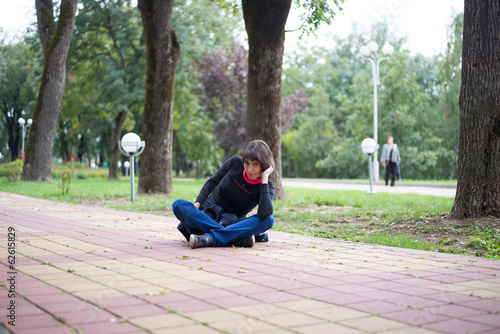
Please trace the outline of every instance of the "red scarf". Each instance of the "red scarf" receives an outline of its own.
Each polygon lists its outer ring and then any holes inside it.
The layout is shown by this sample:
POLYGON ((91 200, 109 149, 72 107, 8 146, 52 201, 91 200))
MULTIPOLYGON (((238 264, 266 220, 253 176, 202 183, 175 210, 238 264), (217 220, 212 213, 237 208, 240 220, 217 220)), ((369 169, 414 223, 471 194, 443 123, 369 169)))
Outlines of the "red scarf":
POLYGON ((261 178, 255 179, 253 180, 249 178, 245 170, 243 170, 243 176, 246 182, 247 182, 251 184, 258 184, 262 182, 262 179, 261 178))

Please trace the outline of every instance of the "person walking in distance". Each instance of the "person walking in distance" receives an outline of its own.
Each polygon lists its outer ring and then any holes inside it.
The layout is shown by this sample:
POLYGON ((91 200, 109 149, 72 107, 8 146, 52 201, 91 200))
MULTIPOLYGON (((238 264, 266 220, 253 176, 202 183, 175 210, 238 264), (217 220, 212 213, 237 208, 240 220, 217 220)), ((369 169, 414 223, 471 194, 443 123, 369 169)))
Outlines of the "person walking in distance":
POLYGON ((400 153, 397 144, 394 143, 394 137, 390 135, 387 139, 387 143, 383 147, 380 160, 382 164, 386 169, 385 176, 385 182, 386 186, 388 185, 389 177, 391 177, 391 186, 394 186, 397 173, 398 173, 398 166, 400 162, 400 153))

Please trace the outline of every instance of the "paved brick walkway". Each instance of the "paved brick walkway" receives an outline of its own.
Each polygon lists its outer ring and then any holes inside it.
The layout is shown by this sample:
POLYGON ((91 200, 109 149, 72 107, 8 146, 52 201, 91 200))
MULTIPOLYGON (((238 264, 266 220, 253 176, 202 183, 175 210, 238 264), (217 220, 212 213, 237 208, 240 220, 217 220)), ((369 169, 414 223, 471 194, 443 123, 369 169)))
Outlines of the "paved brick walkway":
POLYGON ((275 232, 270 233, 271 241, 251 249, 207 248, 192 250, 181 240, 175 228, 177 222, 170 218, 50 202, 0 192, 0 259, 1 265, 0 314, 3 327, 14 333, 44 334, 57 333, 143 333, 148 330, 154 333, 416 333, 500 333, 500 261, 329 240, 275 232), (12 269, 8 267, 8 228, 15 228, 15 263, 12 269), (8 324, 10 313, 15 313, 15 327, 8 324), (9 296, 9 289, 15 289, 15 298, 9 296), (8 309, 13 300, 15 311, 8 309))

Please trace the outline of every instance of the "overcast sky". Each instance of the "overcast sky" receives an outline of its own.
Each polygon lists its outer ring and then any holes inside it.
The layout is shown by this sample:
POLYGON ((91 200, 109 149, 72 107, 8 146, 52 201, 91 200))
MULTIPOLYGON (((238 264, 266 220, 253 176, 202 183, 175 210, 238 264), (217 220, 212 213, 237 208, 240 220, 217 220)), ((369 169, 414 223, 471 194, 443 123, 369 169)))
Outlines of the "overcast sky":
MULTIPOLYGON (((363 31, 367 32, 369 27, 374 23, 389 18, 395 25, 397 35, 408 36, 408 49, 413 53, 421 53, 427 56, 433 55, 443 51, 446 45, 446 35, 452 13, 463 12, 464 0, 345 0, 343 13, 339 14, 332 25, 323 25, 318 32, 318 37, 310 36, 303 39, 307 45, 320 45, 327 46, 332 35, 343 36, 348 34, 352 26, 352 22, 356 22, 363 31)), ((28 25, 36 20, 34 6, 35 0, 0 0, 0 27, 10 35, 21 35, 28 25)), ((286 34, 286 50, 293 50, 298 41, 299 32, 286 34)), ((297 19, 297 11, 292 9, 286 29, 296 29, 300 24, 297 19)))
MULTIPOLYGON (((368 33, 371 26, 376 22, 390 20, 394 25, 396 35, 409 37, 407 47, 412 53, 421 53, 427 56, 432 56, 444 50, 446 46, 447 36, 447 29, 451 22, 451 16, 463 11, 465 0, 345 0, 342 13, 337 15, 332 25, 324 25, 320 28, 316 38, 311 36, 305 40, 306 45, 321 45, 327 47, 332 36, 345 36, 351 31, 352 23, 356 22, 362 33, 368 33)), ((300 33, 287 33, 285 46, 287 50, 293 49, 300 33)), ((287 24, 287 29, 293 29, 300 25, 296 18, 296 11, 292 11, 287 24)))

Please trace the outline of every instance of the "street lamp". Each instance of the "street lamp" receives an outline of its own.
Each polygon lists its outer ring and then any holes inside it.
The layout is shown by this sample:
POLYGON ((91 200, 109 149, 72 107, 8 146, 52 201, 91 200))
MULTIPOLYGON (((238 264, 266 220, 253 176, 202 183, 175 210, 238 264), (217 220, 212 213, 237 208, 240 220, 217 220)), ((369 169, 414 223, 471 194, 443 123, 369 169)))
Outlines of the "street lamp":
POLYGON ((377 88, 380 83, 379 76, 379 68, 381 60, 388 60, 390 55, 392 55, 395 49, 390 45, 386 43, 382 49, 382 52, 385 57, 381 57, 377 59, 375 53, 378 51, 379 47, 377 43, 371 40, 367 45, 360 47, 360 54, 368 60, 369 60, 372 66, 373 91, 374 99, 373 103, 374 115, 373 121, 374 133, 374 140, 377 145, 374 154, 373 169, 373 173, 374 181, 378 181, 379 177, 379 171, 378 152, 377 154, 378 146, 378 111, 377 88), (371 53, 374 55, 370 57, 371 53))
POLYGON ((370 184, 370 190, 367 194, 374 194, 377 192, 373 191, 372 163, 371 159, 374 154, 377 150, 377 146, 378 146, 375 140, 371 138, 365 138, 361 144, 361 148, 363 153, 368 156, 368 165, 370 184))
POLYGON ((26 131, 28 127, 30 127, 32 123, 32 119, 28 119, 27 121, 27 125, 25 119, 21 118, 19 118, 18 121, 19 125, 22 127, 22 148, 21 153, 22 151, 21 159, 25 158, 24 157, 24 144, 26 135, 26 131))
POLYGON ((131 187, 131 202, 134 202, 135 199, 134 194, 134 157, 140 155, 143 151, 145 147, 145 141, 141 141, 140 137, 136 134, 131 132, 126 134, 122 138, 122 140, 118 142, 118 146, 123 154, 130 157, 130 165, 131 187))

